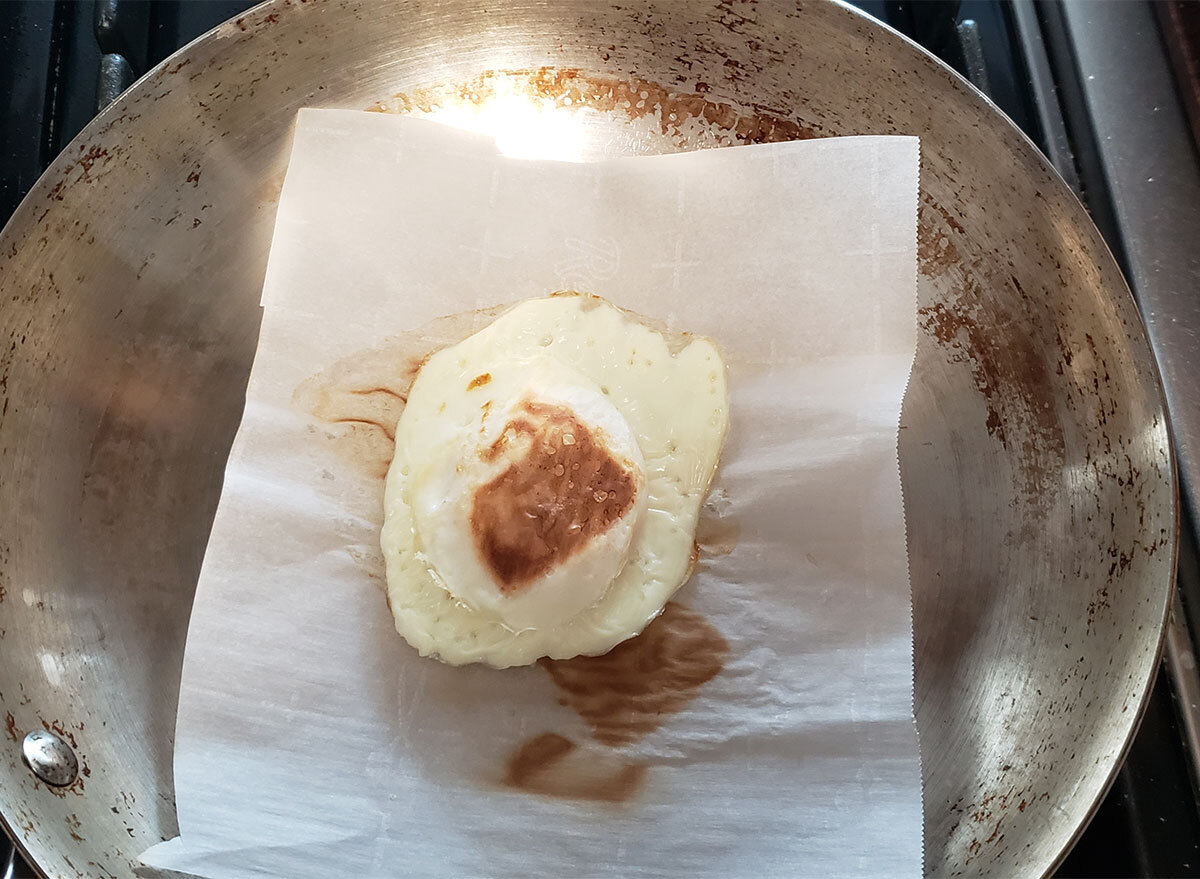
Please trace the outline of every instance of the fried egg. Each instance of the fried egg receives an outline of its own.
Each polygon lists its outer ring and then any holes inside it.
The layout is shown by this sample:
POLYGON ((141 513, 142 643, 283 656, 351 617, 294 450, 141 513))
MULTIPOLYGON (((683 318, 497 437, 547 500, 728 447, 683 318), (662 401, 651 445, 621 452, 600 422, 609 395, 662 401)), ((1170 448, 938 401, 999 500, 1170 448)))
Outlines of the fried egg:
POLYGON ((595 296, 561 294, 520 303, 476 334, 431 356, 417 375, 396 428, 394 457, 387 476, 382 546, 386 560, 388 601, 399 633, 422 654, 453 664, 480 662, 500 668, 604 652, 642 631, 690 575, 697 521, 729 424, 725 364, 712 341, 693 337, 677 351, 666 336, 595 296))

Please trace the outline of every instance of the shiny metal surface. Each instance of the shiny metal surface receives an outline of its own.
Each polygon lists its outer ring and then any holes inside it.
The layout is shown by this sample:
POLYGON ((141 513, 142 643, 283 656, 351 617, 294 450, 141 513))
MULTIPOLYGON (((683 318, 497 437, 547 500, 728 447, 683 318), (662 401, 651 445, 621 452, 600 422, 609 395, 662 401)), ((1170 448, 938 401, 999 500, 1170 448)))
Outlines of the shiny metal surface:
POLYGON ((896 35, 843 6, 709 3, 378 3, 373 0, 276 0, 202 38, 150 74, 87 128, 36 186, 0 238, 0 323, 0 484, 3 488, 0 702, 12 743, 0 761, 0 808, 24 848, 53 876, 128 876, 141 849, 175 833, 170 763, 174 708, 189 605, 255 345, 258 298, 295 109, 308 105, 398 109, 516 97, 578 118, 581 153, 650 151, 785 137, 914 132, 922 137, 919 314, 922 333, 900 434, 916 624, 916 707, 924 757, 927 869, 934 874, 1036 875, 1049 869, 1084 822, 1123 753, 1157 659, 1174 564, 1176 518, 1173 467, 1157 373, 1134 302, 1087 215, 1028 142, 960 79, 896 35), (69 789, 47 789, 20 764, 20 737, 43 724, 76 743, 82 774, 69 789))
POLYGON ((78 778, 79 766, 76 756, 70 746, 57 735, 47 730, 35 730, 26 735, 22 743, 22 758, 24 763, 39 780, 52 787, 67 787, 78 778))
POLYGON ((1096 134, 1096 146, 1120 228, 1125 259, 1162 372, 1179 458, 1181 489, 1194 515, 1200 514, 1200 398, 1196 377, 1200 370, 1200 253, 1200 166, 1152 2, 1119 3, 1102 13, 1091 4, 1074 0, 1061 6, 1066 35, 1079 68, 1080 89, 1096 134))

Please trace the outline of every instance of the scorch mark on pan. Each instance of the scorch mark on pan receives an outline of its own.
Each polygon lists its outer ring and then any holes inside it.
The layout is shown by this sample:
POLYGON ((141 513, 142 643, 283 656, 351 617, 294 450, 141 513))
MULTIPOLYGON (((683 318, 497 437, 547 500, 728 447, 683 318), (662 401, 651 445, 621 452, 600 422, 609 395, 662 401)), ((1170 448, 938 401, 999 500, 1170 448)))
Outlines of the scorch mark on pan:
POLYGON ((487 71, 467 82, 412 89, 367 108, 376 112, 429 114, 446 107, 481 105, 498 97, 514 95, 573 110, 586 109, 609 114, 619 113, 634 121, 648 118, 655 124, 660 135, 670 138, 680 148, 696 148, 698 138, 711 137, 710 146, 779 142, 825 136, 823 132, 790 119, 785 110, 758 106, 739 106, 687 91, 676 91, 647 80, 601 76, 570 68, 535 68, 487 71))

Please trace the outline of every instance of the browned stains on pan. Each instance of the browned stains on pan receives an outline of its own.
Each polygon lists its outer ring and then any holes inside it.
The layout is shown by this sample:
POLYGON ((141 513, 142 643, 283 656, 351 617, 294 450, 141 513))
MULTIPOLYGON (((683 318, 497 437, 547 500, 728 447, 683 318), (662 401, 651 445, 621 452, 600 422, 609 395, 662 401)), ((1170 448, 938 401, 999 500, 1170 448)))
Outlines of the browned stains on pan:
POLYGON ((742 107, 708 98, 704 94, 675 91, 648 80, 599 76, 571 68, 534 68, 488 71, 467 82, 409 90, 368 108, 378 112, 405 113, 428 113, 447 106, 484 103, 501 95, 512 94, 544 100, 562 107, 623 114, 634 120, 649 118, 657 121, 660 133, 684 142, 694 142, 696 122, 726 135, 726 143, 769 143, 825 136, 821 131, 798 123, 781 110, 756 106, 742 107))
POLYGON ((20 742, 22 737, 21 733, 17 729, 14 715, 9 711, 6 716, 5 727, 7 734, 13 742, 20 742))
POLYGON ((589 724, 597 741, 614 747, 629 744, 659 727, 669 716, 682 710, 697 694, 698 690, 721 671, 729 648, 723 636, 702 616, 671 601, 644 632, 602 656, 577 658, 563 661, 544 660, 540 662, 564 696, 562 700, 589 724))
POLYGON ((70 744, 73 749, 78 750, 79 746, 73 732, 68 729, 61 721, 57 720, 50 722, 43 720, 41 722, 44 729, 49 732, 52 732, 70 744))
POLYGON ((635 794, 644 782, 647 766, 629 761, 615 753, 594 747, 580 746, 560 735, 547 732, 530 739, 515 750, 508 760, 504 780, 506 785, 527 792, 559 797, 616 803, 623 802, 635 794))
POLYGON ((941 276, 960 263, 960 255, 952 236, 962 232, 962 227, 951 214, 935 202, 931 195, 924 194, 918 215, 917 253, 919 271, 925 276, 941 276))
MULTIPOLYGON (((47 194, 51 202, 62 202, 68 189, 77 184, 93 182, 108 173, 111 160, 119 156, 122 151, 121 147, 114 145, 104 147, 80 143, 77 148, 79 155, 69 164, 64 167, 59 178, 47 194)), ((52 205, 45 209, 38 219, 39 223, 44 222, 52 209, 52 205)))
POLYGON ((61 787, 46 785, 39 781, 35 781, 35 789, 43 789, 48 793, 60 799, 65 799, 69 793, 78 796, 85 796, 85 778, 91 775, 90 768, 81 762, 80 773, 69 786, 61 787))
MULTIPOLYGON (((962 284, 955 298, 918 309, 922 326, 936 341, 949 350, 950 361, 968 363, 976 386, 983 396, 987 409, 986 430, 1017 458, 1020 466, 1019 485, 1030 500, 1044 499, 1046 491, 1060 482, 1058 470, 1065 458, 1066 446, 1058 411, 1048 402, 1055 399, 1053 381, 1036 338, 1028 333, 1026 320, 1001 312, 999 304, 986 316, 971 308, 983 300, 977 282, 969 277, 962 284), (1014 425, 1020 432, 1011 432, 1014 425)), ((1019 297, 1025 296, 1017 278, 1007 279, 1019 297)), ((1040 508, 1037 501, 1031 507, 1040 508)))
POLYGON ((343 358, 305 381, 294 391, 293 406, 334 427, 327 437, 342 458, 361 472, 381 480, 385 477, 394 453, 395 428, 419 369, 432 353, 462 340, 493 320, 509 306, 501 305, 441 317, 414 331, 390 337, 379 345, 343 358))
POLYGON ((75 813, 68 815, 65 819, 69 834, 71 838, 78 842, 82 842, 86 839, 78 833, 82 827, 82 823, 75 813))
MULTIPOLYGON (((980 796, 977 802, 970 802, 964 806, 962 797, 953 804, 950 811, 956 816, 951 832, 957 829, 965 820, 973 837, 967 848, 967 856, 962 865, 966 867, 981 854, 985 845, 998 844, 1004 840, 1003 826, 1011 808, 1023 813, 1029 805, 1039 799, 1048 799, 1047 794, 1035 795, 1031 785, 1019 789, 1010 786, 1005 793, 990 793, 980 796)), ((1012 767, 1004 766, 1000 771, 1005 772, 1012 767)))

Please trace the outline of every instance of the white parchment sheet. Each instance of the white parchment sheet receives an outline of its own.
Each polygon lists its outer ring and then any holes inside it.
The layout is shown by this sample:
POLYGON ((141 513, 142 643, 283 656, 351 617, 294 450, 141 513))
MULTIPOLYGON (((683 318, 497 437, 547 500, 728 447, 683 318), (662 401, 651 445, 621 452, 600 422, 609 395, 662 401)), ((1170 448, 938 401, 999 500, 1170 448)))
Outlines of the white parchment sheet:
MULTIPOLYGON (((918 877, 922 866, 922 790, 913 715, 911 609, 897 452, 900 407, 914 353, 918 147, 916 138, 842 138, 574 164, 504 158, 489 139, 422 121, 356 111, 301 111, 263 292, 264 317, 242 425, 235 441, 195 600, 185 656, 175 746, 175 778, 180 836, 145 853, 147 864, 210 877, 918 877), (442 317, 564 289, 589 291, 677 329, 709 335, 723 348, 730 372, 731 429, 718 478, 721 521, 738 535, 730 552, 706 558, 676 599, 718 631, 729 646, 721 670, 681 708, 644 736, 611 748, 566 704, 545 668, 452 668, 418 656, 395 632, 379 586, 382 479, 347 458, 338 431, 371 428, 324 420, 297 403, 297 389, 339 363, 379 363, 379 350, 442 317), (642 766, 638 788, 621 803, 533 793, 504 784, 506 760, 524 741, 549 732, 570 740, 601 773, 607 761, 642 766)), ((460 318, 459 336, 490 318, 460 318)))

